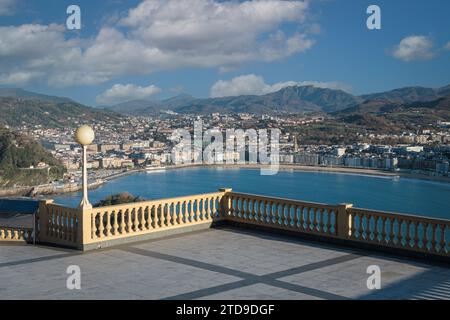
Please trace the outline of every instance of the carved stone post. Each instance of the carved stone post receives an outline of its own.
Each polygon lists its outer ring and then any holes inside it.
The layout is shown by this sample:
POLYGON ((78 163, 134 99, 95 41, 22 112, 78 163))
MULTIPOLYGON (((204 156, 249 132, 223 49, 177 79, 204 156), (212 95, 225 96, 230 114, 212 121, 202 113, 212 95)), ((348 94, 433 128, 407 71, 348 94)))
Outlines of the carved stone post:
POLYGON ((219 192, 223 192, 224 194, 221 200, 220 209, 220 213, 219 215, 221 219, 225 219, 229 214, 231 203, 230 199, 227 194, 231 192, 232 192, 232 188, 221 188, 220 187, 219 192))
POLYGON ((55 201, 53 200, 43 200, 39 201, 38 221, 36 222, 35 231, 35 236, 36 240, 44 243, 47 237, 49 216, 48 209, 47 205, 51 204, 55 201))
POLYGON ((347 214, 347 210, 353 206, 353 204, 339 204, 338 207, 336 220, 337 224, 337 236, 343 238, 348 238, 351 234, 351 217, 347 214))

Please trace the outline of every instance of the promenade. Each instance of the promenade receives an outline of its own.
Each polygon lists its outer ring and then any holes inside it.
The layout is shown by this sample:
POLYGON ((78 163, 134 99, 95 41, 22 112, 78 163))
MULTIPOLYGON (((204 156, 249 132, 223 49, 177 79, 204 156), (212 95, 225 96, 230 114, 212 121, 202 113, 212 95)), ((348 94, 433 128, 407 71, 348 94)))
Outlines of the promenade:
POLYGON ((0 291, 2 299, 259 299, 450 299, 450 267, 440 264, 430 264, 423 260, 415 260, 364 250, 317 243, 290 237, 234 228, 222 227, 85 252, 59 248, 18 244, 2 243, 0 249, 0 291), (80 266, 81 275, 81 290, 70 290, 66 288, 67 268, 72 265, 80 266), (369 276, 366 272, 369 265, 378 265, 381 270, 381 290, 368 290, 366 283, 369 276))

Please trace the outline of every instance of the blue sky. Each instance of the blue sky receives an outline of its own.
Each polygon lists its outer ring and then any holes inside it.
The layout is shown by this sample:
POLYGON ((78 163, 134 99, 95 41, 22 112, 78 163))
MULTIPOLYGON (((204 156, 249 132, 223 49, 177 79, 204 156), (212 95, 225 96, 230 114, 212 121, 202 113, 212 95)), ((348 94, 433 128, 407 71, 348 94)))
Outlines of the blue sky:
POLYGON ((313 84, 319 86, 344 89, 356 94, 368 93, 415 85, 437 87, 450 84, 450 1, 444 0, 344 0, 278 1, 274 0, 258 1, 166 0, 98 1, 35 0, 0 0, 0 87, 19 87, 44 93, 70 97, 88 105, 112 104, 137 98, 162 99, 183 92, 199 97, 220 96, 239 94, 264 94, 292 84, 313 84), (81 7, 82 28, 78 31, 65 29, 66 9, 71 3, 81 7), (366 26, 366 9, 371 3, 381 7, 382 30, 368 30, 366 26))

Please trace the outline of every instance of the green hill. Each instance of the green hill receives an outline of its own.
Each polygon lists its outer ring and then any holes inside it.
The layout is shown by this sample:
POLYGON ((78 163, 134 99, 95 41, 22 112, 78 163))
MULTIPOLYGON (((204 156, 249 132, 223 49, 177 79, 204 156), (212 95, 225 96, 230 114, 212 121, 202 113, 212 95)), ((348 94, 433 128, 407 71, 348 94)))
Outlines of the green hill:
POLYGON ((37 142, 30 138, 19 134, 0 126, 0 187, 23 186, 30 186, 48 183, 52 181, 63 178, 64 168, 57 159, 56 159, 37 142), (47 166, 40 168, 36 168, 40 163, 47 166), (32 165, 36 169, 31 169, 32 165))
POLYGON ((69 100, 65 101, 53 101, 34 98, 0 97, 0 125, 8 125, 11 127, 17 127, 25 124, 30 125, 41 125, 48 128, 74 127, 82 123, 91 123, 120 120, 121 116, 114 112, 91 108, 69 100))
POLYGON ((345 123, 363 126, 368 129, 378 131, 386 131, 393 132, 405 130, 414 130, 419 126, 424 127, 442 121, 446 122, 450 121, 450 95, 436 100, 423 102, 419 101, 408 103, 401 103, 383 100, 367 101, 357 106, 333 113, 336 118, 345 123))

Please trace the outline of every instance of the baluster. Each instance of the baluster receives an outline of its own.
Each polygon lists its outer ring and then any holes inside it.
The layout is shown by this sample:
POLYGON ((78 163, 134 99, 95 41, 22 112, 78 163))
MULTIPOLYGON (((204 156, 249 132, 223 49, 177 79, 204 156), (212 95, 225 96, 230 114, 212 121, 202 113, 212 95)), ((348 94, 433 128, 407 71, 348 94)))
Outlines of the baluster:
POLYGON ((281 222, 283 227, 289 227, 290 213, 290 204, 285 204, 287 203, 283 204, 282 213, 282 220, 281 222))
POLYGON ((170 202, 169 204, 168 202, 168 212, 170 220, 170 226, 172 226, 176 225, 175 217, 174 212, 174 202, 170 202))
POLYGON ((358 212, 355 216, 355 225, 356 223, 356 219, 360 219, 359 220, 358 228, 356 225, 355 228, 355 237, 357 236, 356 233, 358 233, 358 238, 362 240, 366 240, 371 241, 371 237, 373 233, 373 229, 371 227, 371 223, 370 223, 372 216, 369 215, 363 212, 358 212))
POLYGON ((388 243, 389 244, 395 245, 394 238, 395 237, 394 230, 394 225, 395 219, 393 218, 389 218, 390 228, 389 238, 388 243))
POLYGON ((406 231, 406 238, 407 248, 410 248, 411 246, 411 238, 410 229, 411 221, 410 220, 406 221, 406 223, 407 228, 406 231))
POLYGON ((194 218, 195 222, 201 221, 200 220, 200 211, 201 213, 200 203, 199 199, 195 199, 197 200, 194 200, 195 206, 195 211, 194 218))
POLYGON ((292 204, 288 204, 286 205, 287 209, 287 215, 285 219, 285 222, 288 227, 291 227, 291 223, 292 219, 291 215, 291 211, 293 207, 293 205, 292 204))
POLYGON ((187 201, 183 201, 182 208, 181 206, 180 211, 182 222, 184 224, 188 223, 188 205, 187 201))
POLYGON ((374 237, 375 235, 374 239, 376 243, 377 241, 379 244, 380 240, 379 241, 380 232, 379 223, 380 217, 376 216, 374 216, 374 224, 375 222, 374 229, 375 232, 374 237))
POLYGON ((179 225, 181 224, 180 219, 181 207, 181 203, 180 201, 176 201, 178 202, 174 203, 174 207, 175 221, 175 225, 179 225))
POLYGON ((277 225, 279 224, 280 214, 279 209, 280 211, 279 204, 280 203, 274 202, 272 204, 272 220, 273 224, 277 225))
POLYGON ((126 233, 131 233, 132 231, 132 224, 131 209, 127 209, 125 210, 126 218, 125 217, 126 225, 126 233))
POLYGON ((211 215, 210 216, 211 199, 213 198, 205 198, 203 201, 203 212, 204 212, 203 216, 203 220, 209 220, 211 215))
POLYGON ((309 207, 305 207, 306 211, 306 220, 305 218, 306 226, 306 230, 309 231, 310 231, 312 227, 311 224, 312 223, 311 216, 311 208, 309 207))
POLYGON ((115 210, 111 213, 113 217, 113 222, 111 231, 112 235, 118 235, 118 211, 115 210))
POLYGON ((99 212, 99 238, 103 238, 104 234, 103 235, 104 230, 103 219, 103 212, 99 212))
POLYGON ((404 220, 401 218, 398 219, 399 226, 399 230, 398 234, 399 242, 400 246, 403 247, 405 246, 407 241, 405 240, 406 238, 406 236, 404 232, 403 231, 403 224, 404 220))
POLYGON ((432 232, 431 247, 431 251, 436 252, 438 252, 437 247, 436 236, 436 232, 437 224, 432 223, 432 232))
POLYGON ((66 216, 66 212, 61 212, 61 231, 62 229, 61 235, 61 239, 64 240, 68 240, 66 239, 67 235, 67 231, 66 216))
POLYGON ((270 214, 271 216, 271 211, 270 202, 268 200, 264 200, 264 212, 265 219, 264 223, 269 224, 271 223, 271 219, 270 214))
POLYGON ((143 227, 144 222, 144 218, 143 207, 141 206, 136 206, 138 207, 134 208, 136 217, 136 232, 139 232, 144 230, 144 225, 143 227))
POLYGON ((440 245, 439 252, 441 254, 445 254, 445 244, 446 246, 445 239, 445 233, 446 225, 444 224, 440 224, 440 228, 441 232, 440 233, 440 240, 439 247, 440 245))
POLYGON ((72 241, 72 235, 73 229, 71 221, 72 217, 72 214, 69 212, 67 212, 66 225, 67 234, 66 236, 66 240, 70 242, 72 241))
POLYGON ((209 201, 209 198, 202 199, 203 202, 202 207, 203 214, 202 215, 202 220, 204 221, 208 220, 209 201))
POLYGON ((278 204, 279 208, 279 217, 278 221, 279 225, 284 227, 286 224, 286 212, 287 204, 283 203, 280 203, 278 204))
POLYGON ((298 212, 299 206, 297 205, 293 205, 293 210, 294 208, 291 224, 292 222, 292 227, 294 228, 298 228, 298 220, 299 222, 298 216, 298 212))
POLYGON ((187 210, 189 219, 188 223, 192 223, 193 222, 192 217, 193 211, 192 213, 193 208, 193 204, 192 200, 188 200, 187 210))
POLYGON ((305 229, 305 225, 303 224, 305 224, 304 213, 304 206, 300 206, 299 219, 299 224, 300 230, 304 230, 305 229))
POLYGON ((424 227, 423 244, 422 250, 423 249, 425 251, 429 251, 428 246, 430 239, 428 232, 430 225, 430 223, 426 223, 426 221, 423 225, 424 227))
POLYGON ((250 199, 251 203, 252 210, 251 215, 252 213, 252 220, 257 222, 259 218, 258 216, 259 204, 257 200, 255 199, 250 199), (258 205, 258 209, 257 207, 258 205))
POLYGON ((318 220, 319 228, 319 232, 325 232, 324 227, 325 227, 324 220, 324 208, 320 208, 319 211, 319 222, 318 220))
POLYGON ((413 221, 414 231, 414 248, 417 249, 422 249, 420 248, 419 235, 418 236, 419 231, 420 223, 416 221, 414 223, 413 221))
POLYGON ((105 226, 105 236, 108 237, 110 235, 111 227, 110 221, 111 213, 109 210, 105 212, 106 223, 105 226))
POLYGON ((326 223, 327 232, 328 234, 332 234, 331 227, 332 213, 333 215, 334 210, 329 208, 327 210, 327 225, 326 223))

